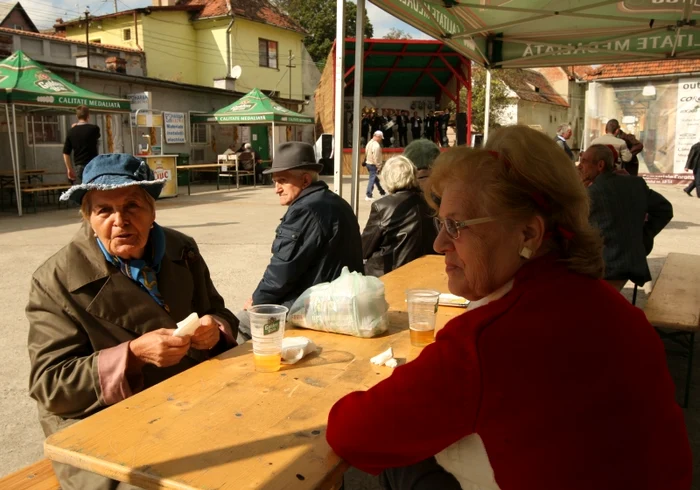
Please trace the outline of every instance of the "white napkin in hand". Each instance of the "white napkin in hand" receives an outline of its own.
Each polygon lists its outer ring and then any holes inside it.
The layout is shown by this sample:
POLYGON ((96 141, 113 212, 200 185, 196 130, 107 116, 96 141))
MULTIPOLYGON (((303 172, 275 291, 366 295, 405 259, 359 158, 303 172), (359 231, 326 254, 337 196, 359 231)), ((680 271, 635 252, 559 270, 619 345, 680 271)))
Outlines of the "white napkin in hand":
POLYGON ((316 351, 318 346, 309 338, 298 336, 300 337, 285 337, 282 341, 281 359, 282 364, 293 364, 297 362, 307 355, 316 351))
POLYGON ((194 335, 195 332, 200 325, 200 319, 197 313, 193 312, 187 317, 183 320, 177 323, 177 329, 173 332, 173 336, 181 337, 189 335, 194 335))

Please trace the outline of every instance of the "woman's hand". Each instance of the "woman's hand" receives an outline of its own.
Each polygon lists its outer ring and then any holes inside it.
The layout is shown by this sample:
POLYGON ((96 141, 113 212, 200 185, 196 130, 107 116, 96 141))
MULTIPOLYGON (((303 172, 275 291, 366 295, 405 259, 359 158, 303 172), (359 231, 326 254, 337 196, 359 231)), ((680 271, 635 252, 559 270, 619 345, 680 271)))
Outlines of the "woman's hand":
POLYGON ((200 325, 191 338, 191 344, 193 348, 200 350, 208 350, 214 347, 219 340, 220 336, 219 322, 217 322, 215 318, 210 315, 205 315, 200 318, 200 325))
POLYGON ((147 333, 136 339, 130 342, 129 347, 130 353, 139 361, 144 364, 152 364, 158 367, 167 367, 172 366, 180 362, 190 347, 190 336, 180 337, 171 336, 175 329, 165 329, 163 328, 147 333))

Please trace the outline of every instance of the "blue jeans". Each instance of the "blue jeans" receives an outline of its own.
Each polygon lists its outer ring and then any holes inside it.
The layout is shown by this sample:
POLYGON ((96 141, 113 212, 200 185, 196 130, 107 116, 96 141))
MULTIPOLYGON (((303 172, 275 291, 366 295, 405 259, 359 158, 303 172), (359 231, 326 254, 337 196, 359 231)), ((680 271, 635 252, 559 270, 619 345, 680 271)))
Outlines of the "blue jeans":
POLYGON ((369 180, 366 195, 367 197, 371 198, 375 184, 381 196, 385 195, 385 191, 381 186, 379 177, 377 174, 377 169, 376 165, 367 163, 366 167, 369 173, 369 180))

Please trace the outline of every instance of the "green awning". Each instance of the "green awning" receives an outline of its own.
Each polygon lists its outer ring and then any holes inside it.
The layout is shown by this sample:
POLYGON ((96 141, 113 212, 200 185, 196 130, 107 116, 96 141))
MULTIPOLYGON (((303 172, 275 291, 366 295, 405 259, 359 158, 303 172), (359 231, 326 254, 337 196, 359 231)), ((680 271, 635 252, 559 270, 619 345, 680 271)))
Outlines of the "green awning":
POLYGON ((700 27, 695 24, 700 15, 700 4, 694 1, 630 0, 616 1, 580 0, 371 0, 375 5, 434 38, 441 40, 460 53, 488 67, 531 67, 610 63, 615 62, 694 58, 700 57, 700 27))
POLYGON ((47 69, 42 65, 30 58, 21 51, 17 51, 0 63, 0 102, 24 105, 33 105, 54 108, 64 108, 69 109, 84 105, 95 111, 102 112, 130 112, 130 101, 91 92, 74 85, 47 69))
POLYGON ((262 93, 259 89, 255 88, 237 101, 217 111, 213 114, 191 114, 191 123, 206 123, 237 124, 244 125, 277 123, 281 125, 293 125, 314 124, 313 117, 297 113, 281 106, 262 93))

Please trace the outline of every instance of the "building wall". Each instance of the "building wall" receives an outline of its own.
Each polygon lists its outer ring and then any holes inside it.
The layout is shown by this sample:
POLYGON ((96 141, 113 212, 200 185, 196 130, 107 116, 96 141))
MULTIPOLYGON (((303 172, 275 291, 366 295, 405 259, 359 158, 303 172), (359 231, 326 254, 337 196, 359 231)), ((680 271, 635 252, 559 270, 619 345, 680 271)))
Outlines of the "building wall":
MULTIPOLYGON (((92 21, 89 33, 89 38, 92 43, 98 40, 103 44, 128 48, 133 49, 139 49, 143 47, 143 38, 144 32, 141 15, 137 15, 136 23, 132 15, 125 15, 121 16, 108 18, 92 21), (123 31, 128 28, 131 29, 131 40, 123 40, 124 35, 123 31)), ((84 25, 80 24, 66 27, 65 34, 66 39, 75 41, 84 42, 86 33, 84 25)))
MULTIPOLYGON (((194 28, 196 43, 194 56, 197 60, 196 66, 197 84, 204 86, 213 87, 215 79, 221 79, 228 76, 226 30, 229 23, 229 19, 220 19, 218 20, 208 20, 196 22, 194 28)), ((236 80, 236 90, 243 92, 249 91, 239 86, 240 81, 236 80)), ((242 78, 246 78, 248 74, 247 68, 242 65, 242 78)), ((236 43, 232 38, 231 45, 232 50, 236 43)), ((241 63, 233 62, 231 67, 241 63)), ((233 29, 231 35, 236 36, 233 29)))
MULTIPOLYGON (((151 83, 142 81, 130 82, 107 78, 100 78, 82 73, 78 84, 85 89, 113 96, 124 97, 128 94, 148 91, 152 93, 152 108, 162 111, 182 112, 187 115, 190 111, 207 112, 226 106, 236 100, 235 96, 222 91, 216 93, 199 90, 173 88, 159 86, 157 80, 151 83)), ((31 145, 28 144, 28 134, 31 130, 31 122, 25 122, 25 113, 17 112, 19 123, 18 140, 20 148, 20 168, 25 169, 41 168, 48 172, 44 180, 48 183, 65 181, 65 169, 62 158, 62 143, 36 146, 36 159, 31 145)), ((209 125, 207 142, 203 144, 191 144, 189 123, 186 124, 187 144, 168 144, 160 141, 160 132, 156 132, 158 140, 156 144, 163 146, 164 153, 169 154, 185 153, 190 155, 190 161, 194 163, 194 157, 200 154, 199 162, 216 162, 216 156, 224 151, 229 144, 241 142, 242 130, 234 126, 209 125)), ((130 118, 127 114, 112 116, 112 129, 117 145, 112 151, 132 153, 132 142, 129 123, 130 118)), ((0 116, 0 171, 11 170, 4 111, 0 116)), ((106 141, 106 123, 104 114, 92 113, 92 122, 100 126, 103 134, 100 152, 107 152, 106 141)), ((66 131, 75 120, 71 111, 66 111, 65 115, 61 117, 62 137, 65 138, 66 131)), ((138 144, 147 142, 142 136, 149 133, 148 129, 140 128, 134 135, 134 147, 138 150, 138 144)), ((76 81, 74 73, 57 69, 56 73, 71 81, 76 81)))
MULTIPOLYGON (((276 98, 289 99, 289 76, 287 67, 290 49, 295 57, 291 64, 296 65, 292 70, 292 83, 291 98, 295 100, 304 100, 304 94, 302 89, 303 51, 302 34, 296 32, 238 18, 237 17, 232 30, 232 66, 239 65, 242 69, 242 75, 236 83, 236 90, 246 92, 254 88, 258 88, 266 92, 273 91, 279 92, 276 98), (278 69, 259 67, 259 55, 258 42, 259 38, 278 42, 278 69)), ((203 72, 202 77, 211 80, 217 71, 211 65, 199 66, 203 72)), ((225 53, 225 28, 224 26, 223 53, 225 53)))
MULTIPOLYGON (((4 57, 9 56, 13 51, 21 50, 31 58, 42 63, 49 63, 76 66, 78 58, 85 56, 85 46, 84 42, 67 41, 61 38, 49 39, 28 34, 0 32, 0 56, 4 57)), ((145 58, 142 53, 127 51, 122 51, 118 49, 101 47, 96 45, 91 45, 91 51, 90 68, 105 71, 105 58, 117 56, 127 60, 127 74, 137 76, 143 76, 145 71, 145 58)))
POLYGON ((568 122, 568 108, 551 104, 539 103, 521 100, 519 100, 517 113, 518 117, 518 124, 532 126, 553 138, 559 125, 568 122))
POLYGON ((17 26, 23 30, 31 32, 37 32, 35 27, 28 23, 26 17, 17 9, 13 9, 7 16, 0 26, 1 27, 9 28, 13 29, 17 26))
MULTIPOLYGON (((147 55, 148 76, 155 78, 183 83, 198 84, 198 68, 197 59, 198 55, 197 42, 197 35, 191 23, 187 12, 177 11, 171 12, 160 11, 142 16, 143 34, 143 47, 147 55)), ((206 85, 212 87, 211 83, 206 85)))

